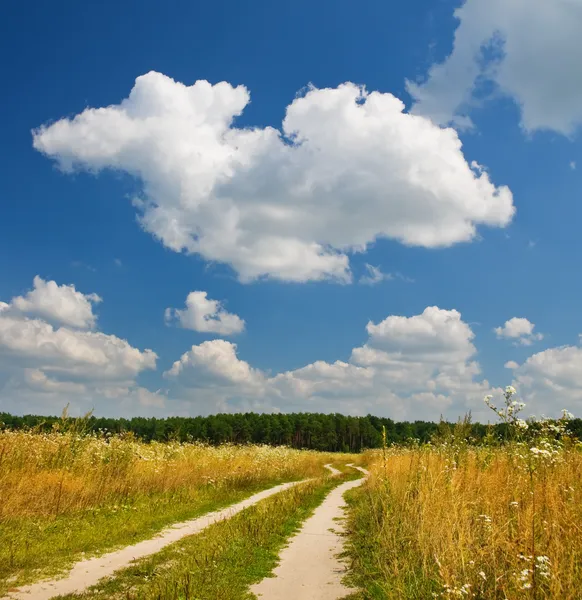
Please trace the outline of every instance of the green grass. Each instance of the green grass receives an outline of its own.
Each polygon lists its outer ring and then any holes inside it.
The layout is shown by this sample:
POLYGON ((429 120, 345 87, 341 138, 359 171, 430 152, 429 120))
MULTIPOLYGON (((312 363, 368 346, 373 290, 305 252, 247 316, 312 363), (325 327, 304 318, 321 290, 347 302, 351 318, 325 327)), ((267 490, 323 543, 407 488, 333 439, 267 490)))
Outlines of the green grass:
POLYGON ((78 560, 138 542, 151 537, 168 525, 190 519, 237 502, 259 491, 274 486, 281 481, 271 481, 252 486, 246 485, 238 489, 215 488, 210 486, 160 494, 151 494, 135 498, 125 505, 109 506, 55 517, 13 519, 0 522, 0 597, 9 589, 61 573, 78 560))
MULTIPOLYGON (((351 586, 361 590, 347 597, 351 600, 386 600, 396 598, 420 600, 427 600, 440 590, 439 586, 423 572, 423 565, 421 559, 415 563, 411 560, 406 566, 406 572, 394 572, 394 581, 386 575, 392 569, 399 570, 390 552, 380 540, 382 530, 395 516, 393 507, 378 502, 372 497, 369 489, 365 485, 347 492, 345 498, 348 505, 347 518, 347 536, 344 555, 350 567, 347 583, 351 586)), ((410 540, 402 538, 400 547, 391 550, 409 556, 410 540)))
POLYGON ((288 539, 323 500, 329 491, 347 479, 357 478, 357 474, 333 478, 322 478, 305 483, 260 502, 230 519, 211 526, 199 534, 190 536, 152 556, 138 561, 135 565, 121 571, 115 577, 95 586, 83 594, 62 597, 69 599, 98 599, 107 598, 131 600, 238 600, 254 598, 248 590, 251 585, 269 575, 278 563, 278 554, 288 539))
POLYGON ((350 561, 351 568, 348 580, 351 585, 362 590, 348 597, 354 600, 380 600, 386 598, 383 589, 384 582, 382 570, 378 567, 379 553, 380 549, 375 538, 369 534, 375 528, 371 527, 373 521, 382 516, 372 514, 373 508, 368 501, 366 492, 362 487, 348 492, 345 496, 348 506, 347 538, 345 555, 350 561))

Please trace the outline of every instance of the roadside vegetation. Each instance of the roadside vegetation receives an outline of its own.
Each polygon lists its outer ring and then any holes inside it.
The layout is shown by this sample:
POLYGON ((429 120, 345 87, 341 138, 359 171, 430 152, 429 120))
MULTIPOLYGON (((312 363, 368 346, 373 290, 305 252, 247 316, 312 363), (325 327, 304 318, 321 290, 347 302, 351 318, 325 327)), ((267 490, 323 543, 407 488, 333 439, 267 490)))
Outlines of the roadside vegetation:
POLYGON ((370 478, 363 486, 349 494, 349 543, 347 552, 352 562, 352 582, 363 591, 354 597, 370 599, 396 599, 462 598, 522 600, 553 599, 580 599, 582 575, 582 444, 568 435, 568 412, 559 420, 523 421, 518 415, 524 405, 515 399, 513 388, 507 387, 502 407, 496 407, 489 396, 485 401, 506 426, 507 437, 503 440, 491 434, 477 447, 472 439, 468 418, 453 428, 442 426, 439 435, 432 444, 406 448, 388 447, 370 454, 370 478))
POLYGON ((232 518, 210 526, 201 533, 184 539, 116 574, 114 578, 104 581, 86 592, 62 597, 68 599, 179 600, 186 599, 240 600, 254 598, 248 590, 251 585, 270 575, 278 563, 278 554, 289 538, 311 514, 333 488, 343 482, 361 476, 352 469, 350 473, 332 478, 321 478, 304 483, 265 500, 245 510, 232 518))
POLYGON ((258 491, 282 482, 321 476, 324 472, 323 464, 339 460, 341 456, 282 447, 225 445, 215 448, 201 443, 158 442, 146 443, 138 440, 131 434, 114 435, 104 432, 85 432, 86 421, 64 418, 49 432, 0 430, 0 596, 8 589, 58 573, 79 559, 149 538, 165 526, 192 518, 238 501, 258 491))

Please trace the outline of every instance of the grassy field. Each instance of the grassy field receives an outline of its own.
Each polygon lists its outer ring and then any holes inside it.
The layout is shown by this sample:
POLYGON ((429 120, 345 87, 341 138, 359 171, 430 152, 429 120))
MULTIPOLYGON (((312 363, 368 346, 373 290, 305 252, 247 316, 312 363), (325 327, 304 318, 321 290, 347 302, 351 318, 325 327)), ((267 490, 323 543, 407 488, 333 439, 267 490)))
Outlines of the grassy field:
POLYGON ((564 435, 563 422, 525 423, 512 417, 508 422, 508 432, 515 434, 504 442, 476 448, 468 444, 462 423, 447 436, 431 445, 414 448, 391 448, 371 454, 370 479, 350 496, 350 540, 348 552, 353 566, 352 580, 363 590, 357 597, 371 599, 390 599, 467 598, 513 600, 550 598, 558 600, 580 600, 582 594, 582 445, 564 435))
POLYGON ((257 491, 281 482, 320 476, 324 473, 323 464, 338 459, 337 455, 262 446, 223 446, 216 448, 200 444, 158 443, 145 444, 129 436, 85 435, 75 427, 69 430, 47 433, 0 431, 0 594, 10 588, 59 572, 80 558, 145 539, 169 524, 185 520, 237 501, 257 491))
POLYGON ((65 596, 68 600, 77 599, 171 600, 240 600, 254 598, 248 591, 249 587, 270 574, 276 565, 279 552, 289 538, 320 503, 331 489, 347 479, 360 477, 357 473, 353 472, 337 478, 319 478, 278 494, 250 508, 230 519, 211 526, 198 535, 188 537, 158 553, 122 571, 113 579, 105 581, 82 594, 65 596))
POLYGON ((443 423, 431 444, 387 447, 357 455, 330 454, 262 446, 210 446, 172 442, 146 444, 130 436, 86 435, 76 427, 50 433, 2 431, 0 437, 0 592, 61 571, 77 559, 145 539, 166 526, 222 507, 283 481, 311 480, 278 494, 130 566, 78 597, 160 600, 202 599, 231 600, 249 598, 248 587, 273 571, 279 551, 289 537, 336 484, 359 475, 345 463, 365 464, 372 474, 360 488, 349 493, 348 530, 346 552, 351 568, 349 583, 360 590, 353 598, 385 600, 448 598, 472 598, 484 600, 581 600, 582 578, 582 444, 567 434, 567 413, 561 420, 522 421, 513 388, 507 388, 502 409, 485 400, 504 423, 502 440, 492 434, 479 444, 472 438, 469 419, 452 428, 443 423), (342 472, 336 479, 325 475, 325 463, 331 463, 342 472))

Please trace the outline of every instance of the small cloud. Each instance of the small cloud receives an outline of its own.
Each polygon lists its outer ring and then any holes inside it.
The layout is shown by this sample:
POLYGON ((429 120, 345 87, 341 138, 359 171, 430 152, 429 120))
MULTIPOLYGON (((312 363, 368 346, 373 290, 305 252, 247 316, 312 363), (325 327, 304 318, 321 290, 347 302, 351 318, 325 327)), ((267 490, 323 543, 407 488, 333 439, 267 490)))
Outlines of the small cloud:
POLYGON ((359 283, 366 285, 375 285, 383 281, 393 279, 393 275, 382 272, 380 268, 369 264, 365 265, 367 273, 359 279, 359 283))
POLYGON ((569 165, 571 169, 572 170, 576 170, 576 163, 575 161, 571 161, 569 164, 569 165))
POLYGON ((520 366, 514 361, 509 361, 505 363, 504 367, 508 369, 516 369, 520 366))
POLYGON ((533 248, 536 246, 537 242, 533 240, 530 240, 528 243, 528 248, 532 249, 533 248))
POLYGON ((390 280, 394 278, 393 274, 383 273, 380 268, 369 264, 365 264, 366 271, 367 271, 366 275, 362 276, 359 281, 360 284, 369 285, 375 285, 383 281, 390 280))
POLYGON ((415 283, 415 280, 398 272, 396 272, 395 274, 394 272, 394 277, 406 283, 415 283))
POLYGON ((414 283, 415 280, 398 272, 392 273, 383 273, 380 268, 366 263, 365 266, 367 273, 359 279, 359 284, 370 285, 374 285, 384 281, 398 279, 406 283, 414 283))
POLYGON ((122 261, 118 258, 116 258, 114 259, 114 263, 117 267, 121 268, 123 265, 122 261))
POLYGON ((506 321, 503 326, 494 328, 494 331, 498 339, 504 338, 514 340, 514 345, 521 345, 528 346, 530 345, 535 341, 543 340, 543 334, 533 332, 535 325, 525 318, 514 317, 506 321))
POLYGON ((221 302, 210 299, 205 291, 193 291, 188 294, 186 301, 186 308, 182 310, 167 308, 165 312, 165 318, 166 324, 170 325, 176 322, 180 327, 200 332, 215 333, 221 335, 231 335, 241 333, 245 327, 245 321, 236 315, 228 312, 224 309, 221 302))
MULTIPOLYGON (((19 318, 31 317, 45 320, 50 323, 78 329, 92 329, 95 325, 97 318, 93 311, 94 305, 102 302, 102 298, 95 293, 85 294, 77 290, 74 285, 59 285, 54 281, 46 281, 37 275, 33 280, 33 289, 29 290, 25 295, 12 298, 10 304, 0 302, 0 312, 19 318)), ((56 345, 60 346, 70 342, 66 341, 56 345)))

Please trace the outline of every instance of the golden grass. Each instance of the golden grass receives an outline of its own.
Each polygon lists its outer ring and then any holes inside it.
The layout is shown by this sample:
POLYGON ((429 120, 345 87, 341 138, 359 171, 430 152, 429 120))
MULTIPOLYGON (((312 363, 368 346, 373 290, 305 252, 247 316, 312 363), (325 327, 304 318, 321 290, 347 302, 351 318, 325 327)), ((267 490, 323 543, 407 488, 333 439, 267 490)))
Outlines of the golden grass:
POLYGON ((17 517, 32 516, 54 516, 104 505, 124 504, 136 496, 209 486, 226 489, 251 487, 262 482, 297 479, 321 474, 321 467, 329 455, 280 447, 260 446, 230 446, 212 447, 201 444, 182 444, 175 442, 146 444, 129 436, 85 436, 74 432, 41 434, 18 431, 0 431, 0 521, 17 517))
POLYGON ((259 490, 283 481, 304 479, 324 475, 323 464, 343 458, 341 456, 280 447, 228 445, 213 447, 198 443, 144 443, 131 436, 85 435, 74 428, 67 431, 46 433, 0 430, 0 595, 9 588, 59 573, 84 556, 102 552, 150 537, 169 524, 189 519, 238 501, 259 490))
POLYGON ((520 600, 526 598, 581 599, 582 594, 582 455, 579 443, 568 442, 545 456, 531 451, 529 445, 516 443, 495 447, 472 448, 465 445, 445 444, 438 447, 427 446, 415 449, 388 449, 385 461, 381 451, 372 453, 369 481, 351 496, 351 530, 350 553, 353 560, 355 581, 365 590, 361 595, 366 598, 470 598, 520 600))

